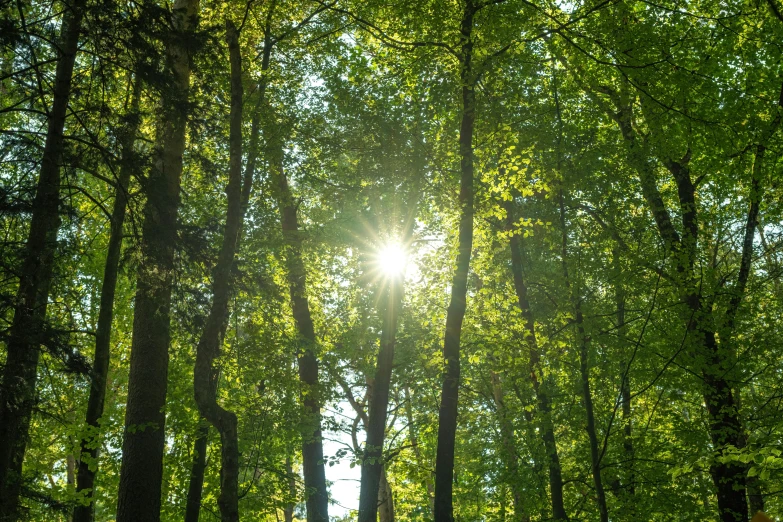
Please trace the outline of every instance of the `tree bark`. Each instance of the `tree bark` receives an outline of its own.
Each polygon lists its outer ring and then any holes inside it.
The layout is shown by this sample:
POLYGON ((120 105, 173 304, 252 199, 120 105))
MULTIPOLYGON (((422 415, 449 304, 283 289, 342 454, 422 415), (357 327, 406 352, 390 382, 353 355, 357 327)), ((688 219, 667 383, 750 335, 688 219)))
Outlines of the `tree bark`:
MULTIPOLYGON (((705 306, 699 282, 692 272, 698 244, 698 214, 695 199, 695 190, 687 163, 688 151, 684 159, 677 161, 663 157, 663 162, 676 182, 682 217, 683 239, 675 244, 674 257, 675 267, 683 285, 682 297, 689 310, 685 320, 687 329, 692 335, 693 350, 706 361, 700 370, 704 384, 703 393, 709 417, 710 436, 717 453, 730 445, 740 448, 744 447, 745 437, 743 426, 739 416, 739 407, 725 370, 726 352, 718 343, 715 334, 715 321, 711 307, 705 306)), ((747 522, 748 516, 745 481, 745 466, 734 462, 724 462, 714 459, 709 469, 717 492, 720 521, 725 522, 747 522)))
MULTIPOLYGON (((295 498, 296 494, 296 488, 295 475, 292 466, 291 457, 286 457, 286 472, 288 476, 288 492, 291 498, 295 498)), ((295 505, 293 502, 286 505, 284 509, 284 518, 285 522, 293 522, 295 505)))
POLYGON ((462 87, 462 105, 459 141, 460 165, 460 174, 458 251, 452 284, 450 301, 447 312, 443 354, 446 366, 441 391, 435 473, 434 517, 436 522, 453 522, 453 496, 454 462, 458 409, 458 395, 460 380, 460 340, 463 320, 466 310, 467 285, 473 239, 474 196, 473 191, 474 164, 473 155, 473 138, 475 122, 475 79, 472 69, 474 16, 477 10, 474 0, 466 0, 461 23, 461 66, 460 79, 462 87))
POLYGON ((60 225, 59 210, 61 177, 60 166, 64 140, 64 126, 72 88, 73 71, 86 0, 75 0, 65 12, 58 49, 60 56, 56 68, 52 107, 48 120, 46 137, 30 227, 22 261, 12 323, 7 344, 7 355, 0 385, 0 521, 17 520, 19 497, 22 484, 22 467, 29 435, 30 420, 35 401, 39 348, 46 335, 46 313, 53 271, 58 229, 60 225))
POLYGON ((190 73, 189 49, 198 18, 199 0, 175 0, 172 16, 172 33, 166 43, 166 66, 171 76, 171 87, 165 91, 162 102, 163 114, 159 129, 157 160, 144 186, 147 198, 142 229, 141 259, 138 271, 125 424, 116 522, 159 521, 165 437, 165 404, 167 388, 170 334, 170 310, 175 248, 177 241, 177 219, 189 97, 190 73))
MULTIPOLYGON (((380 311, 383 321, 380 343, 372 389, 369 398, 369 413, 364 420, 366 435, 365 449, 362 461, 360 495, 358 521, 363 522, 376 522, 379 505, 381 510, 381 518, 393 516, 393 502, 391 489, 386 479, 382 452, 385 434, 398 319, 401 312, 404 292, 404 271, 399 274, 385 277, 382 283, 382 306, 380 311)), ((411 205, 403 224, 402 241, 404 248, 409 248, 415 223, 417 201, 411 205)), ((414 198, 418 198, 418 194, 414 192, 414 198)))
MULTIPOLYGON (((631 517, 635 516, 636 510, 634 498, 636 492, 635 461, 634 447, 632 436, 633 431, 632 421, 630 373, 632 358, 623 361, 624 366, 621 377, 621 392, 623 429, 623 448, 626 460, 624 483, 625 494, 623 501, 626 513, 631 517)), ((625 307, 626 299, 624 283, 622 279, 623 274, 619 244, 613 251, 615 278, 614 284, 616 308, 618 342, 622 353, 625 353, 627 330, 625 323, 625 307)))
MULTIPOLYGON (((527 286, 523 276, 523 265, 521 249, 521 239, 517 233, 512 233, 510 237, 510 244, 513 280, 519 306, 523 317, 525 329, 525 338, 528 346, 529 360, 529 372, 530 380, 536 399, 536 411, 541 427, 541 434, 545 449, 547 460, 553 519, 558 521, 567 520, 563 497, 563 482, 552 416, 552 406, 546 385, 540 381, 538 375, 542 371, 540 361, 541 355, 537 340, 534 317, 528 298, 527 286)), ((513 230, 514 218, 513 203, 509 202, 506 207, 508 229, 513 230)))
POLYGON ((378 504, 379 510, 378 522, 394 522, 395 518, 393 492, 387 476, 385 463, 381 470, 381 472, 378 495, 378 504))
MULTIPOLYGON (((193 455, 186 504, 185 522, 198 522, 202 503, 203 485, 207 464, 206 460, 210 431, 210 424, 208 420, 201 415, 200 420, 201 423, 197 432, 197 437, 194 443, 193 455)), ((210 386, 212 387, 209 392, 211 395, 216 397, 219 377, 219 370, 213 369, 211 376, 210 386)))
MULTIPOLYGON (((654 165, 649 159, 651 151, 644 140, 639 138, 634 130, 632 104, 610 89, 608 93, 615 104, 617 113, 606 107, 608 113, 617 123, 626 144, 628 162, 637 172, 645 199, 653 215, 659 234, 665 245, 680 285, 680 295, 687 308, 683 315, 683 320, 689 333, 692 355, 705 361, 702 368, 696 370, 702 377, 703 395, 709 418, 709 435, 718 453, 729 444, 739 448, 744 446, 744 434, 734 393, 723 369, 726 355, 716 340, 714 319, 712 309, 705 306, 699 281, 694 277, 693 268, 697 253, 699 235, 698 214, 694 187, 688 166, 690 150, 679 160, 661 156, 657 159, 667 168, 675 181, 681 214, 683 238, 676 230, 656 183, 654 165)), ((745 487, 745 467, 732 462, 723 463, 716 460, 711 465, 710 472, 717 494, 720 522, 747 522, 748 510, 745 487)), ((643 110, 648 102, 642 99, 643 110)))
POLYGON ((284 169, 284 156, 283 143, 279 136, 270 136, 270 169, 277 186, 277 195, 283 233, 286 244, 286 264, 292 311, 297 329, 298 339, 297 358, 300 382, 304 385, 303 396, 303 404, 307 418, 303 425, 303 470, 308 522, 328 522, 328 496, 323 458, 323 445, 321 431, 321 402, 319 390, 318 363, 315 351, 317 343, 306 290, 306 272, 302 254, 302 239, 298 224, 296 203, 290 190, 284 169))
POLYGON ((191 469, 188 492, 186 500, 185 522, 198 522, 201 506, 203 490, 203 484, 206 467, 206 455, 209 437, 210 426, 206 424, 199 427, 193 449, 193 458, 191 469))
POLYGON ((103 413, 106 394, 106 386, 111 354, 111 336, 114 308, 114 303, 123 235, 123 229, 128 199, 128 191, 131 175, 136 167, 136 160, 134 146, 141 119, 139 112, 142 82, 137 76, 134 83, 131 105, 121 137, 121 160, 115 198, 111 218, 110 233, 101 292, 90 389, 85 422, 85 434, 81 441, 81 450, 77 476, 77 492, 83 492, 87 503, 78 505, 74 508, 73 522, 91 522, 94 517, 94 497, 95 479, 98 469, 98 457, 100 448, 99 423, 103 413))
POLYGON ((585 408, 586 422, 586 429, 588 436, 591 459, 591 468, 600 518, 601 522, 609 522, 607 503, 600 470, 600 459, 599 446, 595 422, 594 409, 590 384, 589 365, 589 340, 584 328, 584 321, 581 306, 581 299, 575 289, 571 285, 568 268, 568 239, 567 222, 563 190, 561 187, 559 195, 560 222, 562 235, 561 251, 563 275, 564 282, 574 309, 579 348, 580 370, 580 380, 583 404, 585 408))
MULTIPOLYGON (((383 312, 383 325, 374 381, 374 388, 370 398, 369 413, 366 425, 366 441, 362 461, 360 495, 358 521, 363 522, 376 522, 379 504, 379 492, 383 494, 381 486, 384 476, 383 447, 385 436, 386 422, 398 318, 402 307, 403 289, 403 274, 389 278, 386 282, 384 300, 387 304, 383 312)), ((391 497, 387 502, 391 506, 391 497)))
MULTIPOLYGON (((251 122, 251 128, 248 143, 247 160, 242 189, 242 211, 244 216, 247 209, 258 157, 258 144, 260 133, 260 109, 264 104, 267 79, 264 75, 258 85, 258 92, 251 122)), ((205 456, 197 455, 192 464, 186 511, 186 522, 198 522, 201 505, 201 496, 203 488, 205 456)), ((274 2, 270 9, 265 28, 265 36, 261 67, 262 72, 266 72, 269 67, 271 53, 270 18, 275 6, 274 2)), ((196 447, 202 447, 206 449, 208 430, 201 430, 196 442, 196 447)))
POLYGON ((231 293, 231 275, 243 220, 242 139, 242 69, 238 30, 231 21, 226 20, 226 32, 229 51, 231 78, 231 98, 229 152, 229 181, 226 189, 227 201, 226 226, 217 264, 214 271, 212 287, 213 299, 209 314, 197 347, 196 362, 194 372, 194 392, 199 411, 217 430, 221 439, 221 461, 220 478, 221 490, 218 500, 222 522, 235 522, 239 521, 238 498, 239 452, 236 414, 218 405, 216 393, 217 387, 213 385, 214 361, 219 356, 228 321, 231 293))

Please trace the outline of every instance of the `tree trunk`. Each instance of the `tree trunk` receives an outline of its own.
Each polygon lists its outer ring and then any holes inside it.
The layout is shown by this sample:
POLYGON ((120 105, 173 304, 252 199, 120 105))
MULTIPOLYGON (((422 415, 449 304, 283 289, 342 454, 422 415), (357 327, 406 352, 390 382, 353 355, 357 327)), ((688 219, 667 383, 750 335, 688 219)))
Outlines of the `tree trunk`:
MULTIPOLYGON (((394 522, 395 518, 393 495, 393 492, 387 478, 386 467, 387 466, 383 465, 380 476, 378 496, 378 507, 379 517, 377 518, 378 522, 394 522)), ((375 522, 376 518, 371 521, 375 522)))
MULTIPOLYGON (((551 403, 546 385, 539 380, 538 374, 541 373, 540 362, 541 355, 537 340, 534 318, 527 295, 527 286, 524 280, 522 267, 521 240, 517 233, 512 233, 510 237, 510 244, 514 285, 525 328, 525 338, 528 344, 529 358, 529 374, 531 383, 536 399, 536 411, 541 427, 541 433, 547 458, 553 519, 558 521, 567 520, 563 497, 563 482, 552 417, 552 410, 551 403)), ((509 230, 513 230, 514 218, 513 203, 509 202, 506 206, 507 216, 507 225, 509 230)))
MULTIPOLYGON (((739 418, 733 393, 724 376, 719 374, 720 362, 716 340, 713 332, 701 332, 708 350, 713 354, 702 374, 705 385, 704 397, 710 420, 710 435, 714 446, 719 452, 729 444, 742 449, 744 440, 743 428, 739 418)), ((745 484, 746 466, 735 463, 723 463, 716 461, 710 466, 710 473, 716 486, 720 520, 724 522, 746 522, 748 518, 748 509, 745 484)))
MULTIPOLYGON (((286 471, 288 478, 288 492, 291 498, 295 498, 296 494, 296 488, 295 475, 292 466, 291 457, 286 457, 286 471)), ((293 522, 295 504, 293 502, 286 504, 284 511, 284 518, 285 522, 293 522)))
POLYGON ((299 229, 296 204, 288 184, 284 169, 284 156, 283 143, 279 136, 270 136, 270 169, 277 184, 277 195, 283 233, 286 243, 286 263, 292 311, 297 328, 298 338, 297 358, 300 382, 304 385, 303 400, 305 412, 308 418, 303 423, 303 470, 308 522, 328 522, 328 496, 323 458, 323 445, 321 431, 321 401, 318 386, 318 362, 315 351, 317 343, 306 290, 306 272, 302 254, 302 239, 299 229))
MULTIPOLYGON (((716 451, 721 453, 726 446, 744 447, 746 438, 740 417, 738 404, 725 371, 728 355, 727 350, 718 344, 715 333, 715 320, 711 306, 704 303, 700 278, 694 275, 693 268, 698 246, 698 214, 695 191, 688 166, 689 150, 683 160, 675 161, 663 157, 663 161, 677 185, 683 228, 683 239, 674 246, 675 269, 683 282, 682 298, 689 308, 684 317, 687 330, 692 334, 693 349, 705 362, 701 370, 704 387, 704 400, 709 414, 710 436, 716 451)), ((721 462, 716 458, 709 468, 717 493, 720 521, 725 522, 747 522, 748 516, 745 481, 746 466, 733 462, 721 462)), ((743 276, 743 270, 749 273, 750 253, 743 260, 735 289, 738 305, 744 290, 747 275, 743 276)), ((752 249, 754 221, 747 244, 752 249)), ((734 311, 731 306, 726 315, 732 320, 734 311)), ((756 219, 749 215, 749 221, 756 219)))
POLYGON ((377 518, 379 500, 378 496, 384 473, 383 452, 389 396, 398 318, 402 304, 403 290, 403 275, 389 277, 384 297, 386 304, 383 311, 383 325, 374 381, 374 388, 370 397, 369 414, 366 428, 366 442, 362 461, 359 511, 358 518, 359 522, 375 522, 377 518))
POLYGON ((58 49, 60 54, 56 69, 52 108, 49 114, 46 137, 28 237, 19 274, 19 286, 16 298, 13 319, 7 344, 7 355, 0 384, 0 521, 16 520, 22 480, 22 467, 26 449, 32 411, 35 401, 39 348, 46 335, 46 312, 52 277, 58 230, 60 225, 59 211, 60 189, 60 162, 63 148, 65 119, 71 93, 74 66, 86 0, 75 0, 65 12, 58 49))
POLYGON ((141 80, 137 77, 134 84, 131 105, 120 140, 121 144, 121 162, 111 220, 110 234, 102 284, 90 389, 85 422, 85 434, 81 441, 81 449, 77 477, 77 491, 84 494, 87 504, 81 504, 74 507, 73 522, 91 522, 94 517, 94 506, 93 501, 100 446, 99 422, 103 414, 106 394, 106 386, 111 354, 111 336, 115 293, 118 276, 125 216, 128 199, 128 189, 131 176, 136 167, 136 157, 133 149, 141 118, 139 112, 141 92, 141 80))
POLYGON ((243 220, 242 143, 242 68, 237 29, 231 21, 226 20, 226 29, 231 71, 231 97, 229 155, 229 181, 226 189, 227 201, 226 226, 217 264, 214 271, 212 287, 213 301, 205 326, 198 344, 194 374, 195 399, 200 413, 217 429, 221 439, 221 464, 220 477, 221 491, 218 500, 222 522, 234 522, 239 521, 238 498, 239 451, 236 414, 218 405, 216 394, 214 360, 219 356, 228 321, 231 293, 231 275, 243 220))
MULTIPOLYGON (((704 305, 700 281, 693 273, 699 240, 698 213, 694 186, 689 172, 690 149, 679 161, 665 156, 657 158, 669 171, 676 184, 682 223, 682 238, 673 225, 671 217, 658 188, 647 139, 637 136, 633 123, 633 103, 618 103, 622 98, 612 91, 617 111, 607 110, 608 114, 616 121, 626 144, 628 164, 637 171, 644 197, 651 211, 660 236, 670 257, 679 282, 681 299, 688 306, 682 317, 690 337, 691 355, 706 362, 696 372, 702 374, 703 394, 709 417, 709 434, 716 451, 721 452, 728 444, 740 448, 744 446, 744 435, 734 394, 723 369, 726 355, 715 339, 713 311, 704 305)), ((717 492, 719 515, 721 522, 746 522, 748 518, 745 482, 745 467, 731 462, 723 463, 715 460, 711 466, 710 473, 717 492)), ((642 98, 642 109, 649 101, 642 98)))
MULTIPOLYGON (((632 422, 630 372, 632 357, 623 361, 623 367, 621 378, 622 419, 624 428, 623 437, 623 447, 626 460, 624 486, 625 491, 623 501, 626 513, 630 517, 635 517, 636 509, 634 498, 635 494, 635 459, 632 435, 632 422)), ((623 275, 622 265, 620 257, 620 249, 619 245, 614 248, 613 252, 615 275, 615 280, 614 284, 617 320, 617 335, 621 353, 625 353, 627 330, 625 323, 625 306, 626 300, 624 284, 622 279, 623 275)))
POLYGON ((206 454, 208 443, 210 427, 207 423, 199 427, 193 449, 193 457, 188 492, 186 501, 185 522, 198 522, 201 507, 204 477, 206 469, 206 454))
MULTIPOLYGON (((265 75, 258 85, 258 96, 252 116, 250 134, 248 142, 247 162, 245 168, 241 199, 243 217, 247 209, 258 157, 258 144, 260 132, 260 111, 265 99, 265 92, 267 80, 265 75)), ((205 456, 197 455, 192 464, 186 511, 186 522, 197 522, 200 513, 204 474, 205 456)), ((271 52, 271 37, 265 36, 265 41, 261 68, 262 72, 268 71, 271 52)), ((206 449, 208 430, 201 430, 196 443, 196 447, 202 447, 206 449)), ((215 381, 212 385, 217 386, 217 372, 215 372, 215 381)), ((265 35, 269 34, 269 23, 265 30, 265 35)), ((216 390, 210 393, 216 394, 216 390)))
MULTIPOLYGON (((393 516, 392 493, 385 476, 385 467, 382 453, 385 435, 389 397, 398 319, 401 312, 404 292, 404 271, 400 274, 386 277, 382 282, 383 305, 380 311, 383 321, 379 352, 377 359, 375 375, 369 396, 369 413, 365 420, 366 441, 364 454, 362 460, 360 495, 358 522, 376 522, 379 504, 382 512, 381 517, 393 516), (387 497, 388 501, 385 509, 383 498, 379 503, 379 495, 387 497)), ((411 205, 403 225, 402 240, 403 247, 408 249, 415 224, 417 201, 411 205)), ((414 198, 418 198, 418 194, 414 192, 414 198)))
POLYGON ((459 205, 460 216, 458 238, 458 252, 451 290, 450 302, 447 312, 443 354, 446 366, 442 385, 439 415, 435 476, 434 518, 436 522, 453 522, 453 495, 454 461, 458 408, 458 395, 460 380, 460 341, 462 325, 466 309, 467 284, 473 239, 473 180, 474 174, 473 151, 473 139, 475 119, 475 80, 472 68, 473 41, 472 34, 476 6, 473 0, 467 0, 465 6, 461 23, 461 61, 462 109, 459 142, 461 167, 459 205))
POLYGON ((172 81, 162 100, 162 120, 159 127, 157 160, 144 186, 147 199, 144 210, 141 245, 141 259, 138 271, 125 424, 116 522, 159 521, 165 437, 165 403, 167 387, 170 334, 170 310, 175 248, 177 241, 177 219, 189 97, 190 71, 189 49, 197 23, 198 0, 176 0, 172 14, 174 34, 166 41, 166 66, 172 81))
MULTIPOLYGON (((210 424, 208 420, 202 415, 200 419, 201 424, 198 429, 197 433, 197 437, 194 443, 194 451, 186 502, 185 522, 198 522, 202 503, 203 487, 203 483, 207 465, 206 458, 210 432, 210 424)), ((219 370, 213 369, 210 383, 211 389, 209 390, 210 396, 216 397, 219 378, 219 370)))
POLYGON ((588 436, 591 459, 591 468, 600 518, 601 522, 609 522, 608 511, 604 489, 600 471, 600 460, 599 445, 596 430, 593 403, 590 385, 589 368, 589 340, 584 329, 584 323, 580 297, 577 290, 572 287, 569 276, 568 265, 568 242, 567 223, 563 191, 561 187, 559 197, 560 222, 562 235, 561 253, 562 257, 563 279, 575 312, 575 320, 579 345, 580 376, 583 404, 585 408, 586 422, 586 429, 588 436))
POLYGON ((75 456, 70 452, 66 457, 66 483, 68 487, 69 492, 74 490, 73 489, 76 484, 76 460, 75 456))

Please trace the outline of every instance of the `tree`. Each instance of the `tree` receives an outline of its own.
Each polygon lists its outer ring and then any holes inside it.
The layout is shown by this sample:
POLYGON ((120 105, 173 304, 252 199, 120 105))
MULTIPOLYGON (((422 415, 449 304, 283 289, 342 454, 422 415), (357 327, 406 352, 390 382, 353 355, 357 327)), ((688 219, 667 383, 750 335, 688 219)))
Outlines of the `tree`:
POLYGON ((190 80, 190 51, 188 43, 196 27, 199 3, 192 0, 182 0, 174 3, 172 18, 173 35, 166 43, 166 68, 172 82, 164 94, 159 132, 159 148, 154 166, 144 184, 147 199, 144 211, 141 251, 134 308, 134 323, 125 425, 117 513, 117 521, 159 520, 165 434, 165 408, 168 372, 170 333, 170 307, 173 278, 175 246, 177 242, 177 219, 183 155, 186 144, 185 132, 190 80), (148 502, 137 502, 139 497, 145 498, 148 502))
POLYGON ((0 518, 11 520, 239 520, 402 520, 618 520, 749 520, 757 511, 782 516, 779 488, 783 471, 780 395, 783 242, 781 176, 781 8, 776 2, 587 2, 554 5, 519 0, 398 2, 310 1, 64 4, 35 0, 0 7, 0 450, 0 518))
POLYGON ((46 318, 60 218, 60 167, 64 138, 63 132, 72 89, 73 73, 85 5, 84 1, 78 0, 72 4, 65 14, 58 48, 59 54, 54 86, 52 107, 47 119, 47 131, 31 221, 19 278, 19 283, 7 351, 0 388, 0 481, 0 520, 13 520, 18 517, 19 496, 23 485, 22 467, 26 449, 31 416, 35 398, 40 345, 44 344, 47 335, 46 318))

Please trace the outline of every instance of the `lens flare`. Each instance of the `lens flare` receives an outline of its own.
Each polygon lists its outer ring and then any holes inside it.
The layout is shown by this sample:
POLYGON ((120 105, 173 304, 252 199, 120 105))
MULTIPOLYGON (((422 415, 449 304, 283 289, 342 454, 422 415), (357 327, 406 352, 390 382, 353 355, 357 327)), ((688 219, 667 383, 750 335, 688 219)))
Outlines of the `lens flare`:
POLYGON ((394 243, 390 243, 383 247, 377 254, 377 261, 380 271, 387 276, 398 276, 404 273, 406 266, 407 258, 405 251, 401 245, 394 243))

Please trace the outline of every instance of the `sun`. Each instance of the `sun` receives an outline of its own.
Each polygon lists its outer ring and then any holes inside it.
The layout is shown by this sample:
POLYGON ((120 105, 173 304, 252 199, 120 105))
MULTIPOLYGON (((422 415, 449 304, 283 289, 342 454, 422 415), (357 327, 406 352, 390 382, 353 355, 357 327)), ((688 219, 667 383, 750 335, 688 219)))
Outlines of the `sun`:
POLYGON ((405 250, 400 244, 394 243, 389 243, 379 250, 377 256, 377 261, 379 269, 383 274, 390 277, 402 275, 405 271, 407 260, 407 256, 405 250))

